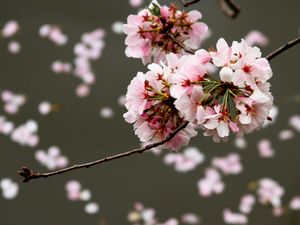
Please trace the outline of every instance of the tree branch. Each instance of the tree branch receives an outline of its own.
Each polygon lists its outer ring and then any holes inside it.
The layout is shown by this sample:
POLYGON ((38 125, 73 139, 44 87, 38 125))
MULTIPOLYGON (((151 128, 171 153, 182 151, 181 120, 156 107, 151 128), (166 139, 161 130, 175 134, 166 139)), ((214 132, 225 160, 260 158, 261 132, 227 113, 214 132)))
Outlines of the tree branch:
POLYGON ((73 166, 58 170, 52 172, 44 173, 36 172, 26 167, 23 167, 21 171, 18 171, 18 174, 23 177, 23 182, 28 182, 33 179, 46 178, 52 176, 61 174, 69 172, 75 170, 83 168, 87 168, 109 161, 129 156, 138 153, 142 153, 146 151, 162 145, 167 142, 174 138, 178 132, 182 130, 187 126, 189 122, 185 122, 175 130, 171 133, 164 139, 160 141, 150 144, 149 144, 142 148, 133 149, 126 152, 111 156, 107 157, 94 161, 77 165, 73 165, 73 166))
POLYGON ((275 57, 292 47, 300 43, 300 35, 299 37, 285 44, 279 48, 272 52, 267 56, 265 58, 270 61, 271 60, 275 57))
POLYGON ((189 0, 191 1, 185 0, 181 0, 181 4, 182 3, 184 7, 187 7, 191 5, 201 1, 202 0, 189 0))
MULTIPOLYGON (((241 11, 239 6, 231 0, 219 0, 219 3, 222 11, 229 17, 233 19, 237 17, 240 12, 241 11)), ((180 0, 183 6, 186 7, 187 7, 196 3, 200 2, 202 0, 180 0)))
POLYGON ((219 3, 222 10, 225 14, 226 15, 231 18, 234 19, 237 17, 240 12, 240 7, 237 5, 231 0, 219 0, 219 3))

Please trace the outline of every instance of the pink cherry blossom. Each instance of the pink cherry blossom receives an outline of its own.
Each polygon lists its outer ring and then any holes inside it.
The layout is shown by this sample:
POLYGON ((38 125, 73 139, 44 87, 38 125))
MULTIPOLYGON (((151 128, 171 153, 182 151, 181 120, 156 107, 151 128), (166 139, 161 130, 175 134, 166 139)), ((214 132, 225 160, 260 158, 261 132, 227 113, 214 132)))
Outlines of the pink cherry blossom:
POLYGON ((292 210, 300 210, 300 196, 296 196, 292 198, 289 204, 289 208, 292 210))
POLYGON ((6 117, 2 116, 0 116, 0 134, 8 135, 12 132, 14 128, 14 124, 10 121, 8 121, 6 117))
POLYGON ((135 8, 140 7, 144 2, 144 0, 129 0, 130 7, 131 6, 135 8))
POLYGON ((53 110, 52 107, 53 107, 51 103, 47 101, 45 101, 41 102, 38 106, 38 109, 41 115, 48 115, 53 110))
POLYGON ((235 142, 234 142, 236 147, 242 149, 246 148, 247 146, 247 142, 245 138, 243 137, 237 137, 235 138, 235 142))
POLYGON ((244 38, 248 45, 252 46, 254 45, 258 45, 264 47, 268 45, 269 41, 269 40, 266 36, 266 35, 261 32, 257 30, 252 30, 244 38))
POLYGON ((65 45, 68 41, 68 37, 63 33, 61 28, 57 25, 46 24, 42 26, 39 31, 40 36, 44 38, 47 38, 55 44, 59 46, 61 46, 65 45))
POLYGON ((67 192, 67 196, 70 201, 75 201, 80 199, 81 184, 77 181, 76 180, 72 180, 67 182, 65 187, 67 192))
MULTIPOLYGON (((141 141, 149 143, 162 140, 171 132, 175 130, 179 126, 185 122, 174 105, 174 98, 170 96, 171 79, 169 70, 165 71, 166 65, 160 65, 152 63, 148 67, 149 71, 146 73, 139 72, 135 78, 134 77, 130 84, 126 96, 126 103, 125 105, 128 111, 124 116, 125 120, 130 123, 135 123, 134 126, 135 134, 139 137, 141 141)), ((161 148, 177 149, 188 144, 191 137, 195 136, 197 132, 194 130, 194 126, 192 124, 188 124, 186 128, 182 130, 170 141, 164 144, 161 148)))
POLYGON ((232 153, 225 157, 217 157, 213 158, 212 162, 212 166, 213 166, 218 169, 224 174, 226 175, 233 174, 238 174, 242 172, 242 165, 240 161, 240 157, 239 155, 235 153, 232 153))
POLYGON ((8 47, 8 51, 13 54, 18 54, 21 50, 21 46, 19 42, 15 41, 11 41, 10 43, 9 41, 8 47))
POLYGON ((114 116, 114 112, 112 108, 110 107, 104 107, 100 109, 100 113, 99 113, 101 117, 105 119, 112 118, 114 116))
MULTIPOLYGON (((81 184, 79 181, 75 180, 71 180, 66 183, 65 187, 67 194, 67 196, 68 200, 73 201, 82 201, 86 202, 91 200, 92 195, 90 190, 86 189, 83 189, 81 184)), ((87 204, 85 210, 88 214, 93 214, 99 211, 99 206, 98 205, 99 204, 90 202, 90 203, 87 204), (95 208, 93 207, 97 208, 98 209, 93 209, 95 208), (91 206, 88 205, 91 204, 91 206), (98 207, 96 207, 94 206, 98 206, 98 207)))
POLYGON ((119 106, 124 107, 126 103, 126 96, 125 95, 121 95, 120 97, 119 95, 118 102, 119 106))
POLYGON ((192 213, 186 213, 182 215, 181 218, 181 222, 187 224, 198 224, 202 221, 201 220, 196 214, 192 213))
POLYGON ((18 22, 14 20, 11 20, 7 22, 6 23, 2 29, 1 32, 2 36, 6 38, 9 38, 15 35, 19 30, 20 29, 19 24, 18 22))
POLYGON ((300 115, 295 115, 291 117, 290 117, 289 121, 289 125, 295 129, 296 131, 300 132, 300 115))
POLYGON ((263 139, 259 141, 257 147, 258 147, 259 155, 263 158, 270 158, 274 156, 275 154, 275 153, 271 145, 271 144, 270 140, 266 139, 263 139))
POLYGON ((21 106, 23 106, 26 102, 26 96, 22 94, 18 94, 14 93, 11 91, 7 90, 3 90, 1 94, 2 101, 4 102, 4 111, 9 114, 15 114, 19 112, 21 106))
POLYGON ((28 120, 26 123, 22 124, 17 127, 12 131, 10 136, 12 140, 13 141, 23 146, 25 146, 34 147, 38 145, 39 141, 39 137, 37 134, 38 129, 38 125, 36 121, 34 120, 28 120))
POLYGON ((239 208, 240 212, 244 213, 245 214, 249 214, 251 212, 256 201, 256 200, 255 196, 251 194, 246 194, 248 195, 244 195, 241 199, 239 208))
POLYGON ((239 42, 234 41, 231 47, 227 44, 225 40, 221 38, 218 42, 216 51, 210 51, 213 62, 217 67, 221 67, 226 68, 226 74, 225 71, 221 74, 225 82, 232 82, 236 85, 241 87, 245 87, 245 85, 248 85, 257 91, 256 82, 265 82, 270 79, 272 75, 272 71, 269 64, 267 60, 261 57, 261 53, 259 48, 250 46, 243 40, 239 42))
POLYGON ((204 161, 204 155, 195 147, 188 147, 182 152, 184 153, 170 153, 166 154, 164 158, 164 162, 168 165, 174 165, 175 170, 179 172, 186 172, 190 171, 194 169, 204 161))
POLYGON ((51 70, 55 73, 60 74, 66 73, 66 74, 71 72, 72 68, 72 65, 70 63, 66 62, 64 62, 57 60, 58 61, 54 61, 51 66, 51 70))
POLYGON ((208 30, 207 25, 201 22, 198 22, 202 17, 201 13, 195 10, 188 12, 189 13, 181 11, 174 4, 169 7, 165 6, 161 6, 156 2, 152 2, 148 8, 141 11, 136 15, 130 15, 127 19, 127 23, 123 27, 123 31, 127 36, 125 43, 127 46, 125 52, 128 57, 142 58, 144 64, 147 64, 151 62, 159 63, 161 60, 165 61, 165 54, 172 52, 178 54, 185 54, 182 45, 188 48, 197 49, 200 45, 208 30))
POLYGON ((91 202, 87 204, 86 203, 85 209, 84 207, 86 213, 89 214, 95 214, 99 212, 100 208, 98 204, 99 203, 91 202))
POLYGON ((220 174, 216 169, 212 168, 209 168, 205 170, 205 178, 202 179, 198 181, 198 189, 200 196, 205 197, 209 197, 213 195, 214 194, 219 194, 223 192, 225 187, 225 185, 221 179, 221 175, 220 174))
POLYGON ((4 178, 0 180, 0 189, 2 189, 2 194, 5 199, 10 200, 14 199, 18 195, 19 189, 19 185, 10 178, 4 178))
POLYGON ((246 215, 239 213, 235 213, 228 209, 224 209, 223 214, 223 218, 225 223, 230 224, 235 224, 239 225, 246 224, 248 223, 248 219, 246 215))
POLYGON ((77 96, 82 98, 88 96, 90 93, 90 86, 89 86, 85 84, 80 84, 76 89, 76 91, 75 92, 77 96))
POLYGON ((65 156, 61 155, 60 149, 56 146, 53 146, 49 147, 47 152, 43 150, 39 150, 35 153, 35 157, 38 162, 49 170, 59 169, 63 168, 67 166, 69 162, 68 158, 65 156))
POLYGON ((275 181, 269 178, 264 178, 260 180, 259 179, 257 193, 259 198, 259 202, 263 204, 270 204, 274 207, 280 207, 281 205, 281 199, 284 194, 284 188, 281 186, 275 181))
POLYGON ((292 139, 295 135, 294 131, 287 129, 280 131, 278 135, 279 140, 284 141, 292 139))
POLYGON ((117 22, 114 22, 111 26, 112 31, 116 34, 122 34, 123 32, 122 28, 123 30, 123 22, 119 21, 115 21, 117 22))
POLYGON ((275 123, 277 119, 279 112, 279 110, 277 106, 273 105, 270 110, 269 113, 268 118, 271 118, 266 120, 265 121, 263 125, 264 128, 269 126, 270 125, 275 123))
POLYGON ((282 207, 274 207, 272 210, 273 215, 276 217, 281 217, 284 213, 284 208, 282 207))
MULTIPOLYGON (((272 77, 272 71, 267 60, 261 57, 261 53, 259 48, 249 46, 245 41, 237 42, 233 42, 232 46, 229 46, 224 39, 220 39, 217 44, 217 49, 208 52, 203 49, 196 51, 194 55, 186 55, 182 56, 171 53, 166 55, 165 60, 158 64, 151 64, 149 70, 153 69, 167 80, 168 84, 168 95, 172 98, 173 104, 181 117, 195 126, 204 129, 204 136, 212 136, 214 142, 227 141, 231 132, 236 133, 237 137, 242 137, 245 133, 249 133, 259 129, 265 125, 271 120, 273 116, 276 117, 276 108, 273 107, 273 97, 270 91, 270 85, 267 81, 272 77), (214 78, 213 75, 218 69, 221 80, 214 78)), ((133 79, 128 89, 126 97, 126 107, 130 111, 124 115, 128 122, 135 122, 139 117, 138 128, 136 134, 143 133, 143 139, 148 139, 153 136, 153 133, 145 121, 150 119, 147 116, 141 119, 142 112, 146 111, 153 106, 153 102, 158 103, 157 99, 149 98, 149 93, 145 94, 145 82, 149 82, 144 73, 138 73, 137 77, 133 79)), ((156 81, 149 86, 156 86, 160 83, 156 81)), ((156 114, 155 122, 158 120, 160 115, 156 114)), ((161 84, 155 92, 160 92, 161 84)), ((164 97, 167 95, 162 95, 159 100, 164 97)))

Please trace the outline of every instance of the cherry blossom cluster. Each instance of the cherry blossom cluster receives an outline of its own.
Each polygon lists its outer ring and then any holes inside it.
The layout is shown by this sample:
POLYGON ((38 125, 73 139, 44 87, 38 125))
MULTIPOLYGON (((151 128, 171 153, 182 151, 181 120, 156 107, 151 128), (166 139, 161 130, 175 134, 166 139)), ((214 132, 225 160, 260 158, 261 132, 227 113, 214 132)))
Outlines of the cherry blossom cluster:
POLYGON ((259 202, 262 204, 268 205, 269 204, 274 208, 272 209, 281 208, 282 204, 282 197, 284 194, 284 188, 281 186, 275 181, 269 178, 263 178, 258 181, 257 195, 258 195, 259 202))
MULTIPOLYGON (((86 189, 82 189, 82 186, 80 182, 76 180, 72 180, 67 182, 65 187, 67 194, 67 196, 68 200, 73 201, 82 201, 86 202, 91 200, 92 195, 90 190, 86 189)), ((98 212, 99 212, 100 208, 98 204, 94 202, 90 202, 86 204, 84 209, 86 213, 90 214, 94 214, 98 212)))
POLYGON ((146 208, 142 203, 138 202, 134 204, 134 210, 133 210, 129 212, 127 217, 129 222, 130 222, 134 225, 179 225, 180 223, 193 225, 198 224, 201 222, 200 217, 193 213, 186 213, 181 216, 180 219, 175 218, 171 218, 167 219, 164 223, 160 222, 159 221, 156 217, 156 213, 155 209, 151 208, 146 208))
POLYGON ((179 172, 187 172, 193 170, 199 165, 203 163, 205 158, 203 153, 200 152, 198 148, 194 147, 186 147, 188 148, 184 149, 182 153, 169 153, 164 156, 164 161, 166 165, 174 165, 174 169, 179 172))
MULTIPOLYGON (((238 136, 249 133, 262 127, 266 120, 270 120, 269 113, 273 104, 273 98, 269 90, 270 84, 266 81, 271 78, 272 72, 269 63, 265 58, 261 58, 261 51, 256 47, 251 47, 243 40, 239 42, 234 41, 230 47, 222 37, 217 43, 216 50, 207 51, 203 49, 196 51, 194 55, 179 56, 171 53, 166 56, 166 61, 159 64, 152 63, 148 67, 149 71, 145 73, 139 72, 128 87, 126 98, 126 107, 129 111, 124 115, 127 122, 135 122, 134 128, 136 133, 142 142, 152 142, 156 140, 160 140, 168 134, 166 125, 173 130, 186 121, 190 122, 189 131, 196 126, 202 128, 205 136, 211 136, 215 142, 226 141, 231 131, 238 136), (212 75, 216 73, 220 80, 212 75), (158 118, 167 118, 162 120, 158 118), (169 122, 172 117, 172 123, 169 122)), ((189 132, 185 142, 178 142, 174 146, 175 139, 169 148, 176 149, 187 143, 189 138, 196 134, 189 132)))
POLYGON ((172 4, 170 7, 166 6, 161 6, 154 0, 147 9, 143 9, 136 15, 130 15, 127 19, 127 23, 123 27, 123 31, 128 35, 125 41, 127 46, 125 53, 128 57, 141 58, 144 64, 151 62, 155 62, 158 63, 165 58, 165 54, 172 52, 178 54, 184 54, 185 52, 183 48, 198 49, 201 43, 208 35, 208 28, 206 24, 198 21, 202 18, 201 13, 195 10, 188 12, 180 11, 176 5, 172 4))
POLYGON ((9 178, 4 178, 0 180, 0 189, 2 189, 2 194, 5 199, 9 200, 13 199, 18 195, 19 189, 19 185, 15 182, 13 181, 9 178))
POLYGON ((73 72, 75 76, 82 80, 83 83, 78 86, 76 90, 76 95, 80 97, 86 97, 90 92, 90 86, 94 84, 96 80, 96 77, 92 69, 92 62, 98 59, 102 56, 102 52, 105 45, 104 39, 106 34, 103 29, 100 28, 88 33, 84 33, 81 38, 81 42, 74 45, 74 51, 75 56, 74 63, 74 68, 73 72))
POLYGON ((37 134, 38 129, 38 125, 36 121, 34 120, 29 120, 25 123, 20 125, 14 129, 11 133, 11 140, 23 146, 25 146, 34 147, 38 145, 39 141, 39 137, 37 134))
POLYGON ((4 109, 5 112, 9 114, 15 114, 19 112, 20 107, 24 105, 26 103, 26 99, 25 95, 21 94, 16 94, 9 90, 3 90, 1 93, 1 98, 4 103, 3 105, 4 109))
MULTIPOLYGON (((139 137, 142 142, 149 143, 165 139, 168 135, 186 122, 183 116, 175 106, 175 98, 171 96, 172 79, 178 67, 187 57, 178 58, 175 54, 171 54, 167 56, 167 65, 151 64, 148 67, 149 71, 146 73, 139 72, 133 79, 128 87, 125 105, 128 111, 124 116, 125 120, 130 123, 134 123, 135 134, 139 137)), ((178 132, 174 138, 160 147, 160 148, 177 149, 189 143, 190 138, 196 135, 195 124, 189 123, 187 127, 178 132)))
POLYGON ((205 197, 209 197, 213 195, 214 194, 221 194, 225 189, 225 184, 222 179, 222 174, 225 175, 236 175, 241 173, 243 168, 242 163, 241 165, 240 157, 238 154, 234 153, 230 153, 230 154, 224 157, 216 157, 212 159, 211 166, 205 170, 205 177, 199 180, 197 184, 200 196, 205 197))
POLYGON ((69 162, 68 158, 65 156, 61 155, 61 153, 60 149, 56 146, 53 146, 49 147, 47 152, 43 150, 38 150, 36 151, 35 156, 36 160, 42 165, 46 167, 47 167, 48 170, 51 170, 63 168, 67 166, 69 162))
POLYGON ((65 45, 68 41, 68 37, 63 33, 61 28, 58 25, 46 24, 42 26, 39 31, 39 35, 44 38, 47 38, 55 44, 59 46, 61 46, 65 45))

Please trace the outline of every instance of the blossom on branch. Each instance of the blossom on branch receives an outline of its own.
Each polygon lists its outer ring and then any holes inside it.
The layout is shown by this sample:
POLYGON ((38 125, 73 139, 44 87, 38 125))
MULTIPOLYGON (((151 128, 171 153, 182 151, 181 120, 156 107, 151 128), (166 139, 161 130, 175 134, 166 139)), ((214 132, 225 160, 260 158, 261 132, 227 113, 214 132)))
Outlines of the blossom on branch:
POLYGON ((271 85, 267 82, 273 74, 268 61, 262 57, 259 48, 250 46, 243 40, 239 42, 233 42, 232 47, 228 45, 224 39, 220 39, 217 44, 217 49, 208 51, 202 49, 197 51, 192 55, 177 55, 173 53, 166 55, 166 62, 161 61, 160 64, 153 63, 148 66, 149 70, 146 74, 139 72, 129 85, 126 97, 126 106, 129 111, 125 114, 126 122, 134 123, 135 132, 142 142, 151 142, 161 140, 178 127, 185 121, 189 121, 190 125, 176 136, 178 137, 185 131, 189 130, 179 142, 175 139, 168 142, 171 149, 177 149, 188 142, 190 137, 195 136, 196 132, 192 132, 195 126, 204 129, 204 136, 211 136, 215 142, 226 141, 231 131, 239 137, 262 127, 266 120, 270 120, 269 114, 273 104, 273 98, 269 90, 271 85))
POLYGON ((153 1, 148 8, 141 11, 136 15, 130 15, 127 19, 127 24, 123 25, 123 30, 126 35, 128 35, 125 41, 127 47, 125 52, 128 57, 141 58, 144 64, 147 64, 151 62, 159 63, 161 60, 165 60, 165 54, 172 52, 181 55, 185 54, 185 48, 194 49, 198 49, 201 43, 208 35, 208 28, 206 24, 198 21, 202 18, 202 14, 198 11, 194 10, 189 12, 180 11, 176 5, 172 4, 170 7, 166 6, 161 6, 156 2, 153 1))

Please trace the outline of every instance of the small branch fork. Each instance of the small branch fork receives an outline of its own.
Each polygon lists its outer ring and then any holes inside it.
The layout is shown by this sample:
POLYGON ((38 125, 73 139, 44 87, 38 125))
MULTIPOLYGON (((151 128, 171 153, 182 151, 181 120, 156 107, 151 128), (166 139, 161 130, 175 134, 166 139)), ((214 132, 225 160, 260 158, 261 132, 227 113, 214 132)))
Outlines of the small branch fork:
MULTIPOLYGON (((234 2, 231 0, 219 0, 219 3, 222 10, 225 14, 227 16, 233 19, 234 19, 239 15, 240 11, 241 11, 239 6, 234 2)), ((181 0, 181 2, 184 7, 188 7, 189 6, 197 3, 201 1, 202 0, 181 0)))
MULTIPOLYGON (((142 148, 133 149, 126 152, 111 156, 107 157, 94 161, 86 163, 76 165, 55 171, 46 173, 42 173, 34 171, 24 166, 18 174, 23 177, 23 182, 28 182, 33 179, 45 178, 69 172, 75 170, 83 168, 87 168, 109 161, 129 156, 138 153, 142 153, 149 150, 162 145, 174 138, 179 131, 183 130, 187 126, 189 122, 185 122, 175 130, 171 133, 164 139, 155 143, 149 144, 142 148)), ((300 43, 300 36, 282 46, 271 53, 266 57, 267 60, 271 60, 290 48, 300 43)))

